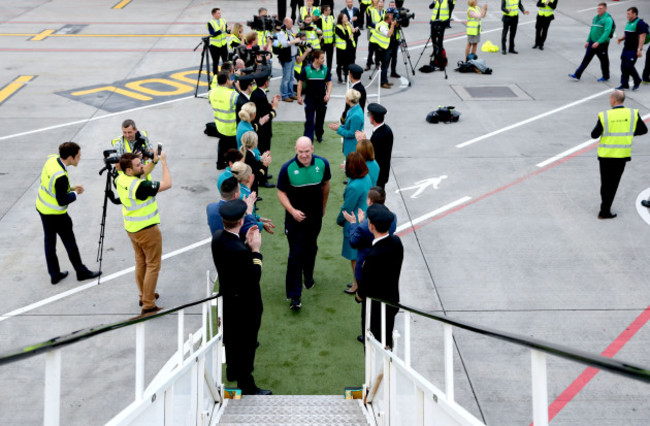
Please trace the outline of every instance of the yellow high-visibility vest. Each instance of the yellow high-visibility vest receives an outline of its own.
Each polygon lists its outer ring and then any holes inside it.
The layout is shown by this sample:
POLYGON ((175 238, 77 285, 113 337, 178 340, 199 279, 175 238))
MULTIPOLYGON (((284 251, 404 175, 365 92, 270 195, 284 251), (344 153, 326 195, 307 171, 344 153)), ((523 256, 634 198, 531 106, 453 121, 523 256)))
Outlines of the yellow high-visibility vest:
POLYGON ((480 34, 480 28, 481 20, 480 18, 476 18, 470 15, 470 10, 476 13, 481 14, 481 8, 477 7, 470 7, 467 12, 467 36, 475 36, 480 34))
POLYGON ((115 179, 118 195, 122 204, 122 209, 125 231, 132 233, 137 232, 149 226, 160 223, 160 219, 157 204, 155 197, 151 196, 144 200, 140 200, 136 198, 136 192, 140 184, 146 180, 137 177, 121 174, 115 179))
POLYGON ((218 132, 225 136, 236 136, 236 101, 238 94, 234 89, 223 86, 217 86, 216 88, 210 91, 210 102, 213 108, 215 124, 218 132))
MULTIPOLYGON (((41 176, 41 180, 36 201, 36 208, 41 214, 48 215, 60 215, 65 214, 67 210, 67 206, 60 206, 56 199, 56 190, 55 186, 58 179, 63 176, 67 176, 67 172, 58 161, 60 157, 57 155, 50 155, 42 170, 41 176)), ((68 192, 70 187, 68 182, 68 192)))
POLYGON ((443 1, 438 1, 434 7, 432 12, 431 21, 435 21, 437 16, 438 20, 442 21, 446 21, 450 19, 450 12, 449 7, 448 0, 441 0, 443 1), (439 11, 439 17, 438 14, 438 9, 439 11))
POLYGON ((390 42, 390 38, 382 33, 380 29, 384 27, 388 29, 388 25, 385 21, 381 21, 377 26, 375 31, 373 31, 369 41, 375 44, 380 48, 385 50, 388 49, 390 42))
POLYGON ((227 41, 226 38, 226 33, 227 27, 226 22, 222 17, 218 20, 213 19, 208 22, 208 26, 211 26, 215 32, 222 31, 218 36, 210 37, 210 44, 216 47, 221 47, 225 45, 227 41))
POLYGON ((504 12, 504 15, 509 16, 518 16, 519 10, 519 4, 520 0, 505 0, 505 5, 508 12, 504 12))
POLYGON ((597 115, 603 128, 603 130, 598 147, 598 156, 604 158, 626 158, 631 157, 632 142, 637 123, 638 113, 638 109, 622 108, 616 108, 601 112, 597 115))

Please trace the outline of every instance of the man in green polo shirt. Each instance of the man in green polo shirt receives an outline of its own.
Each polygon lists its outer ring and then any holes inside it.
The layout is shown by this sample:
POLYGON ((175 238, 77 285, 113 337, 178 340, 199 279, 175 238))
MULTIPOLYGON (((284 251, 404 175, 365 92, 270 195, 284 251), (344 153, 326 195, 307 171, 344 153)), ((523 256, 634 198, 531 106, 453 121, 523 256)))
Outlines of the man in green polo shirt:
POLYGON ((607 11, 607 4, 602 2, 597 5, 597 15, 593 18, 590 30, 585 46, 586 52, 581 64, 573 74, 569 74, 569 77, 575 80, 579 80, 592 59, 596 55, 600 61, 602 76, 596 81, 603 82, 608 81, 610 77, 608 50, 610 40, 613 32, 614 22, 611 16, 607 11))
POLYGON ((120 166, 123 174, 118 175, 115 182, 121 203, 125 229, 132 243, 135 253, 135 276, 139 291, 140 303, 143 315, 154 313, 163 308, 156 306, 157 295, 156 290, 158 275, 161 267, 162 245, 162 237, 158 226, 160 219, 155 195, 172 187, 171 176, 166 163, 166 156, 163 151, 158 158, 158 153, 154 150, 154 161, 144 167, 138 155, 131 153, 124 153, 120 160, 120 166), (162 181, 147 180, 146 176, 150 174, 160 159, 162 163, 162 181))
POLYGON ((299 310, 301 306, 301 299, 303 280, 305 288, 310 289, 315 285, 313 274, 318 247, 317 240, 321 227, 329 194, 331 174, 329 164, 326 159, 313 154, 314 148, 311 140, 304 136, 297 139, 295 148, 296 156, 291 160, 283 165, 280 171, 277 184, 279 201, 286 210, 285 219, 285 232, 289 245, 289 252, 286 279, 286 297, 291 300, 290 306, 291 310, 299 310))

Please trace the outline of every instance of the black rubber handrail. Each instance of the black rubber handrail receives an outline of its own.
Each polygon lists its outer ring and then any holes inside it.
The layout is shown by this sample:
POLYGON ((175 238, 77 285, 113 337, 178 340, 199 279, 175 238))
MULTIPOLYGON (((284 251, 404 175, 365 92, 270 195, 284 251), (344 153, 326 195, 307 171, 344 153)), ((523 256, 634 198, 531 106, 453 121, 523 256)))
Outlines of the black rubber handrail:
POLYGON ((0 365, 2 365, 29 358, 54 349, 58 349, 109 331, 115 330, 159 317, 165 316, 186 308, 198 305, 207 301, 218 298, 220 294, 216 294, 209 297, 182 305, 161 311, 155 314, 143 316, 139 316, 123 321, 107 324, 102 324, 94 327, 78 330, 66 335, 56 337, 33 345, 27 346, 21 349, 8 352, 0 355, 0 365))
POLYGON ((619 375, 648 383, 650 379, 650 368, 636 365, 631 363, 610 358, 597 354, 593 354, 563 345, 548 342, 512 333, 500 331, 461 320, 452 319, 448 317, 424 312, 412 307, 399 303, 394 303, 372 297, 372 299, 406 311, 469 331, 533 349, 566 359, 584 364, 619 375))

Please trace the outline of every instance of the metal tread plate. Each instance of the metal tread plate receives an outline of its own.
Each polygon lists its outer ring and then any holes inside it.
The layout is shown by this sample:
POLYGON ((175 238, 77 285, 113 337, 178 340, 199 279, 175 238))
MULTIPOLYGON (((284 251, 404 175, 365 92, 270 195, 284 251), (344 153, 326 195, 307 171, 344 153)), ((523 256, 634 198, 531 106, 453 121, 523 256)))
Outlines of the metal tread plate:
POLYGON ((318 425, 327 424, 337 425, 354 423, 357 424, 367 424, 365 417, 361 414, 357 415, 340 415, 336 414, 316 415, 252 415, 254 414, 229 415, 226 411, 220 420, 220 424, 229 423, 237 423, 235 424, 247 423, 260 425, 265 424, 320 424, 318 425))

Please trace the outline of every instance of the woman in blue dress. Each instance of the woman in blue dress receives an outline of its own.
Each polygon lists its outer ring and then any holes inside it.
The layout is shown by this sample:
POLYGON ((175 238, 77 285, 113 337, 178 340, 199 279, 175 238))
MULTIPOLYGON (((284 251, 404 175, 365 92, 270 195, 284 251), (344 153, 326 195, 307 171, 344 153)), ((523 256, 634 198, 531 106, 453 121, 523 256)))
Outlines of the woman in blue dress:
POLYGON ((346 93, 346 104, 350 106, 350 108, 347 113, 343 124, 335 123, 331 123, 327 126, 331 129, 336 131, 339 135, 343 137, 343 153, 345 158, 347 158, 348 154, 356 150, 357 140, 355 134, 358 131, 364 131, 364 115, 359 102, 361 95, 357 90, 349 89, 346 93))
MULTIPOLYGON (((357 251, 350 246, 348 229, 350 224, 343 215, 344 211, 356 217, 359 210, 366 211, 367 207, 367 195, 369 190, 372 186, 368 172, 368 168, 362 156, 358 152, 353 151, 346 157, 345 169, 348 182, 343 195, 344 199, 340 212, 337 218, 337 224, 343 227, 343 233, 342 256, 351 261, 353 278, 356 265, 357 251)), ((347 293, 354 294, 357 289, 357 283, 355 278, 352 286, 349 290, 346 288, 347 293)))
POLYGON ((364 159, 368 168, 371 182, 372 186, 376 186, 380 170, 380 167, 375 159, 374 148, 370 140, 366 139, 361 139, 357 144, 356 151, 360 153, 364 159))

